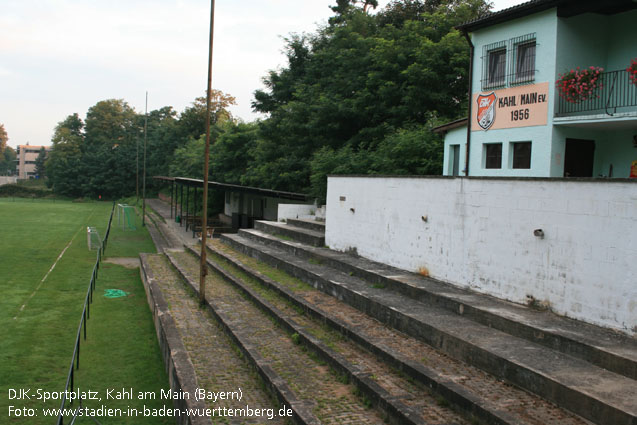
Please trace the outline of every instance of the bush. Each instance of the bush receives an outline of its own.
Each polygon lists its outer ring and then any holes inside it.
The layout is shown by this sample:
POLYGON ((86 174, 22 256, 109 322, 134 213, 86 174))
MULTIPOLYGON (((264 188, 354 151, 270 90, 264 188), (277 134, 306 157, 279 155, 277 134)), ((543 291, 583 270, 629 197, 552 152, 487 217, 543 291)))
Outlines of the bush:
POLYGON ((36 197, 40 198, 43 197, 52 196, 52 192, 49 190, 39 188, 35 188, 18 184, 8 184, 0 186, 0 197, 18 197, 29 198, 36 197))

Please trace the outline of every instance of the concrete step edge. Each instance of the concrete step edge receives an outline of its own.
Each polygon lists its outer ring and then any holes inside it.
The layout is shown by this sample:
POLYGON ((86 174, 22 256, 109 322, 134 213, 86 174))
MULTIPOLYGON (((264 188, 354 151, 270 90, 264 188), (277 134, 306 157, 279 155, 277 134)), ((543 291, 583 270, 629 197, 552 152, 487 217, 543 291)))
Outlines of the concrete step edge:
MULTIPOLYGON (((196 400, 194 395, 198 387, 194 366, 182 341, 181 337, 159 286, 156 282, 153 272, 147 261, 148 254, 141 253, 140 258, 140 273, 150 310, 152 314, 156 333, 166 369, 173 372, 168 374, 171 390, 187 392, 191 397, 180 399, 173 399, 174 407, 181 410, 190 409, 199 409, 203 410, 207 407, 204 402, 196 400)), ((191 425, 212 425, 212 418, 203 416, 190 418, 191 425)))
POLYGON ((294 219, 290 218, 286 220, 287 224, 297 227, 304 228, 315 231, 325 233, 325 222, 321 222, 313 220, 305 219, 294 219))
MULTIPOLYGON (((267 360, 262 358, 241 333, 234 330, 230 321, 223 312, 219 311, 214 304, 206 300, 206 306, 221 325, 225 331, 246 357, 281 404, 288 406, 293 410, 293 421, 298 424, 315 425, 320 425, 320 421, 312 412, 312 407, 307 403, 300 400, 284 381, 270 366, 267 360)), ((169 260, 180 276, 197 295, 199 294, 198 284, 188 277, 184 269, 168 251, 166 255, 169 260)))
MULTIPOLYGON (((397 271, 393 275, 382 269, 380 263, 376 269, 358 267, 349 255, 323 248, 312 247, 299 243, 281 240, 259 230, 243 229, 240 234, 258 242, 277 247, 304 259, 317 260, 337 269, 379 284, 386 285, 388 289, 397 291, 415 299, 430 302, 483 324, 579 358, 606 369, 632 379, 637 379, 637 359, 630 358, 625 355, 626 344, 633 345, 637 351, 637 341, 629 337, 600 329, 600 338, 586 337, 567 329, 560 329, 560 323, 575 322, 575 320, 552 317, 555 322, 542 326, 536 321, 529 320, 525 323, 517 320, 529 308, 516 305, 481 294, 473 294, 445 283, 422 278, 406 271, 397 271), (615 337, 619 342, 614 344, 625 352, 613 351, 615 347, 607 345, 604 341, 615 337), (513 313, 511 318, 498 313, 504 308, 511 309, 513 313), (408 279, 422 281, 422 287, 404 281, 408 279), (424 287, 432 283, 445 289, 424 287), (482 306, 474 300, 486 302, 486 306, 482 306)), ((595 326, 577 322, 577 327, 594 335, 595 326)), ((552 313, 544 312, 529 312, 541 319, 552 313)))
MULTIPOLYGON (((468 414, 481 419, 491 424, 519 424, 518 419, 503 411, 486 403, 470 390, 449 379, 443 379, 435 372, 420 363, 416 363, 393 351, 385 345, 359 334, 355 328, 335 317, 329 316, 306 301, 298 297, 290 290, 240 262, 213 247, 208 246, 209 252, 219 255, 256 280, 265 287, 274 291, 285 299, 301 309, 307 314, 320 320, 374 354, 381 360, 393 367, 406 373, 413 378, 422 383, 468 414)), ((219 270, 218 265, 212 265, 215 269, 219 270)), ((196 251, 191 249, 194 254, 199 255, 196 251)), ((227 274, 222 269, 222 274, 227 274)))
POLYGON ((281 223, 276 222, 260 221, 262 220, 254 222, 255 229, 274 235, 281 235, 306 244, 314 246, 324 246, 325 240, 324 235, 314 231, 281 223))
MULTIPOLYGON (((393 399, 369 377, 358 374, 356 367, 347 361, 305 330, 305 328, 296 323, 282 312, 261 297, 255 292, 216 264, 213 260, 207 257, 207 264, 218 273, 229 283, 237 288, 262 310, 275 319, 280 326, 287 330, 290 334, 297 333, 301 342, 309 347, 341 374, 346 374, 357 386, 366 395, 378 405, 384 406, 387 413, 395 417, 399 423, 410 424, 424 423, 419 414, 399 400, 393 399)), ((196 256, 200 258, 200 253, 191 247, 190 251, 196 256)))
MULTIPOLYGON (((493 351, 494 347, 483 347, 440 329, 436 325, 423 322, 413 315, 401 312, 401 308, 388 306, 383 298, 372 299, 358 291, 351 290, 342 283, 349 278, 343 275, 340 283, 331 281, 306 269, 322 266, 309 264, 302 267, 295 265, 291 259, 283 259, 266 251, 278 251, 274 248, 262 246, 236 235, 221 238, 240 251, 273 265, 348 303, 352 306, 384 323, 421 340, 440 349, 461 360, 472 364, 519 387, 524 388, 577 414, 597 423, 634 424, 637 419, 634 413, 604 399, 607 395, 591 395, 583 381, 580 385, 570 383, 559 376, 550 376, 527 364, 505 358, 493 351)), ((501 341, 503 347, 512 347, 511 343, 515 341, 520 345, 520 339, 459 316, 451 316, 450 312, 439 311, 440 317, 466 321, 464 331, 475 328, 480 336, 497 333, 506 335, 506 341, 501 341)), ((613 377, 612 381, 629 380, 624 377, 604 371, 593 365, 586 366, 584 362, 525 340, 524 346, 534 347, 535 352, 550 352, 551 358, 572 361, 577 365, 591 371, 593 375, 606 373, 613 377)), ((419 303, 413 300, 408 303, 419 303)))

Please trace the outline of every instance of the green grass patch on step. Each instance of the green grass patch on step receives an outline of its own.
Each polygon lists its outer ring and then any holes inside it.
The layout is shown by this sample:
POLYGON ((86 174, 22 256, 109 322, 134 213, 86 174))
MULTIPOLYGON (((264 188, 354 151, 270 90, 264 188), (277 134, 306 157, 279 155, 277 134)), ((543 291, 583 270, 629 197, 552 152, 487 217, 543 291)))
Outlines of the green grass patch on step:
MULTIPOLYGON (((242 263, 251 269, 259 272, 271 279, 284 285, 292 291, 302 291, 313 290, 314 288, 301 280, 290 275, 283 271, 251 257, 236 251, 216 239, 210 242, 210 244, 220 251, 230 255, 236 258, 242 263)), ((226 263, 230 267, 234 267, 219 256, 215 257, 226 263)), ((241 271, 235 268, 237 272, 242 273, 241 271)))

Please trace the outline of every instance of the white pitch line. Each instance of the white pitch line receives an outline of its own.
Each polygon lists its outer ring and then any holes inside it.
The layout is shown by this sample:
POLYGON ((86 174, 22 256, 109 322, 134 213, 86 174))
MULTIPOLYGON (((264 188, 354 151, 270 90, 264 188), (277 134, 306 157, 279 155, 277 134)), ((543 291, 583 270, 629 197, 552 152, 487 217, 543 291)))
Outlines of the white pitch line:
MULTIPOLYGON (((66 251, 71 245, 78 234, 84 227, 83 225, 73 236, 69 242, 59 255, 56 260, 35 289, 30 296, 26 299, 24 303, 20 308, 17 315, 12 319, 17 320, 19 313, 23 311, 26 306, 28 302, 36 293, 41 287, 49 275, 51 273, 66 251)), ((94 208, 93 210, 87 219, 87 221, 89 220, 95 210, 94 208)))
MULTIPOLYGON (((73 241, 73 238, 72 238, 57 258, 56 260, 35 289, 25 302, 20 308, 20 312, 24 310, 28 301, 33 297, 40 288, 45 281, 49 275, 53 270, 68 248, 69 248, 73 241)), ((14 320, 17 319, 17 314, 14 318, 14 320)))

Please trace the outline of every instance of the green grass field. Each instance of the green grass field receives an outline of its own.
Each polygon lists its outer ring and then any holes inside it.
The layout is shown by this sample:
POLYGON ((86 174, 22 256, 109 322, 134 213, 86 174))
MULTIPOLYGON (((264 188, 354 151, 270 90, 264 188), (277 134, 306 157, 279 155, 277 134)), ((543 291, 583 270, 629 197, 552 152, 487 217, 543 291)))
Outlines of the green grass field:
MULTIPOLYGON (((54 424, 56 419, 43 416, 42 408, 59 408, 60 400, 44 402, 35 399, 37 389, 54 392, 64 389, 84 300, 97 252, 88 250, 86 226, 96 226, 103 238, 112 204, 104 202, 77 203, 46 200, 0 199, 0 358, 0 423, 31 424, 54 424), (35 409, 36 417, 9 416, 9 407, 35 409), (16 399, 14 391, 30 389, 31 400, 16 399)), ((87 406, 97 408, 104 404, 107 408, 147 407, 158 409, 164 404, 157 400, 104 400, 108 388, 133 388, 133 392, 146 391, 156 393, 169 387, 138 268, 132 269, 102 261, 88 325, 87 340, 81 342, 80 369, 76 372, 75 381, 82 391, 97 391, 103 400, 85 402, 87 406), (111 299, 104 296, 106 289, 117 289, 127 292, 126 296, 111 299)), ((138 218, 136 231, 120 229, 115 216, 105 257, 137 257, 139 252, 155 252, 154 246, 138 218)), ((112 417, 97 419, 104 424, 174 424, 174 418, 112 417)), ((76 423, 93 423, 85 419, 76 423)))

